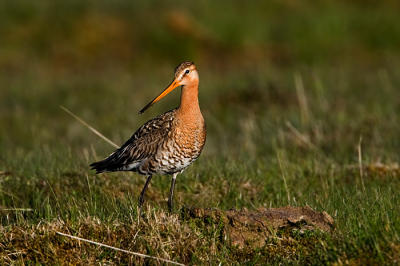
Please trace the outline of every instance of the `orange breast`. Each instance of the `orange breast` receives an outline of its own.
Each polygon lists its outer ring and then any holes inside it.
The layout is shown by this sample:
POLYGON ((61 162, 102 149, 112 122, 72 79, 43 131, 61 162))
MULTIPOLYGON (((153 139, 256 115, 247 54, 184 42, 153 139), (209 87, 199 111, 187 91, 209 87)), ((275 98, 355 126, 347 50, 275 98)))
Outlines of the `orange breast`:
POLYGON ((204 121, 203 119, 196 121, 187 121, 178 118, 174 122, 173 131, 172 129, 168 137, 158 151, 154 158, 154 166, 157 172, 161 174, 170 174, 183 171, 187 167, 195 160, 198 158, 204 146, 206 138, 206 131, 204 121))

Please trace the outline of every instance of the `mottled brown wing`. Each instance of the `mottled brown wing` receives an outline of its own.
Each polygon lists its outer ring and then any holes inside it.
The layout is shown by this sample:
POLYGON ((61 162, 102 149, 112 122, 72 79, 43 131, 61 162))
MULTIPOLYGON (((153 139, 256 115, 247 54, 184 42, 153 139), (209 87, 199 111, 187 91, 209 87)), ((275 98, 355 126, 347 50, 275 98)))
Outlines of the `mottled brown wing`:
POLYGON ((147 122, 136 131, 127 142, 105 159, 101 161, 93 163, 90 166, 98 173, 109 171, 135 171, 142 161, 154 155, 159 147, 165 140, 170 132, 175 115, 175 109, 163 114, 147 122))

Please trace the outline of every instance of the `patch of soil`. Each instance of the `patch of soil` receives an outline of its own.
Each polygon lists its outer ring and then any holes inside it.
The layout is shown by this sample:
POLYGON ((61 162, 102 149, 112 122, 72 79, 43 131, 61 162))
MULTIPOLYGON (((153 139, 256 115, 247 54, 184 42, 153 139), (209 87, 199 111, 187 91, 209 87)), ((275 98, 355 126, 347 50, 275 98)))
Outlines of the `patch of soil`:
POLYGON ((228 238, 231 244, 239 248, 243 248, 247 246, 254 248, 260 248, 266 245, 268 239, 278 230, 282 229, 297 230, 301 233, 308 231, 318 230, 326 232, 331 232, 334 228, 334 221, 332 217, 325 212, 317 212, 308 207, 294 207, 288 206, 279 208, 262 208, 252 211, 246 209, 222 211, 217 209, 183 208, 182 213, 183 219, 198 219, 203 220, 205 224, 214 223, 222 223, 224 238, 228 238))

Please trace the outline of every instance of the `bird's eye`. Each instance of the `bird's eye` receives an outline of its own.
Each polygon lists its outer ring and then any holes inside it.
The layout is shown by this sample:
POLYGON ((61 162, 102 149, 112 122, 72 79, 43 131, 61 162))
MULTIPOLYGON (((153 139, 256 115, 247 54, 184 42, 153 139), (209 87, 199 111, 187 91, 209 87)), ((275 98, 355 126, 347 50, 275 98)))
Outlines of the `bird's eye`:
POLYGON ((190 70, 188 68, 185 72, 185 74, 189 74, 190 70))

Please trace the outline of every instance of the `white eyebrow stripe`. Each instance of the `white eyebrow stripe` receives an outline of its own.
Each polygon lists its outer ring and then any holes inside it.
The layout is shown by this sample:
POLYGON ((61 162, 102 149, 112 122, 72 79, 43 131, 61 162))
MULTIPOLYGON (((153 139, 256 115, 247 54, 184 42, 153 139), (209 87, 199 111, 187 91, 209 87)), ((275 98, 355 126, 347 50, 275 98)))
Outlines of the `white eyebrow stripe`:
POLYGON ((185 74, 186 70, 187 70, 191 71, 189 70, 191 69, 187 68, 186 69, 185 68, 179 76, 179 79, 182 79, 185 74))

